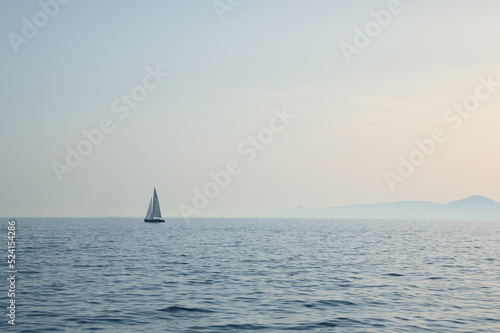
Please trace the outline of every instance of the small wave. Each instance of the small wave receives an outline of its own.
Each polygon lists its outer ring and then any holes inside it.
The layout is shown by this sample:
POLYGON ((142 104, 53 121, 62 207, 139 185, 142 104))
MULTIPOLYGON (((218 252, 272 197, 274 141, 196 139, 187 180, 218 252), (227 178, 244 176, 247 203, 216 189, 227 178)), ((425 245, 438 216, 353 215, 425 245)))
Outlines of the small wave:
POLYGON ((312 303, 305 304, 304 306, 307 307, 311 308, 319 306, 345 306, 354 306, 358 304, 349 301, 339 300, 322 300, 312 303))
POLYGON ((177 306, 170 306, 170 307, 159 309, 158 311, 173 313, 184 312, 190 312, 207 313, 211 313, 215 311, 201 308, 192 308, 177 306))
POLYGON ((226 331, 226 330, 239 332, 240 330, 244 331, 251 330, 267 330, 271 327, 267 326, 258 324, 227 324, 225 325, 217 325, 206 327, 208 326, 200 327, 190 327, 191 329, 200 330, 205 330, 208 328, 212 328, 217 330, 218 331, 226 331))
POLYGON ((389 276, 400 277, 405 276, 404 274, 394 273, 389 273, 384 275, 389 276))

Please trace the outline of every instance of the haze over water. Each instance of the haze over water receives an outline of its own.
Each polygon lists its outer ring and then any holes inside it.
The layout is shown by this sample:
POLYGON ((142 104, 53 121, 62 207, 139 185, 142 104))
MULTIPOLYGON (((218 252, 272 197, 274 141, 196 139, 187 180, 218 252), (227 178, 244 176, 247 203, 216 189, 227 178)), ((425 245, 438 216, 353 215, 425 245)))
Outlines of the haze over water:
POLYGON ((182 216, 178 205, 193 205, 194 191, 213 181, 209 173, 223 171, 231 160, 237 160, 242 170, 197 217, 224 216, 261 216, 299 206, 314 208, 399 201, 431 201, 444 204, 476 194, 500 201, 500 156, 498 152, 500 113, 500 45, 498 41, 500 2, 492 0, 456 1, 369 0, 347 1, 302 0, 266 0, 152 1, 111 0, 103 1, 29 0, 3 1, 0 6, 1 92, 0 153, 3 161, 0 182, 5 191, 0 191, 0 216, 144 216, 152 188, 158 188, 164 216, 182 216), (296 117, 269 141, 269 133, 260 136, 275 116, 274 110, 286 110, 296 117), (222 15, 213 5, 222 2, 231 5, 222 15), (346 57, 345 44, 359 49, 346 57), (253 150, 248 138, 260 138, 253 150), (15 35, 25 39, 20 45, 11 39, 15 35), (369 35, 360 46, 361 33, 369 35), (46 13, 50 3, 52 16, 46 13), (367 31, 375 26, 377 33, 367 31))
MULTIPOLYGON (((168 219, 164 224, 144 224, 140 218, 32 218, 18 220, 18 319, 15 329, 1 320, 0 330, 22 332, 251 332, 305 331, 310 332, 500 332, 500 221, 345 220, 269 219, 194 219, 188 223, 180 219, 168 219)), ((2 292, 2 305, 6 298, 2 292)))

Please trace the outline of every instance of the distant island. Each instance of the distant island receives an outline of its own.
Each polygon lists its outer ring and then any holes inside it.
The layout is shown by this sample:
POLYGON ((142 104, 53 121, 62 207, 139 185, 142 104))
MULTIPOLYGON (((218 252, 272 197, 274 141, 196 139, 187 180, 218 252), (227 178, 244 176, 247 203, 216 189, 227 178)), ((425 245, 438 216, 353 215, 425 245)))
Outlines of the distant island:
POLYGON ((337 207, 321 208, 309 209, 301 206, 270 215, 276 217, 291 217, 330 218, 401 218, 424 219, 500 219, 500 203, 482 196, 475 195, 467 198, 446 204, 442 204, 426 201, 406 201, 371 204, 355 204, 337 207))

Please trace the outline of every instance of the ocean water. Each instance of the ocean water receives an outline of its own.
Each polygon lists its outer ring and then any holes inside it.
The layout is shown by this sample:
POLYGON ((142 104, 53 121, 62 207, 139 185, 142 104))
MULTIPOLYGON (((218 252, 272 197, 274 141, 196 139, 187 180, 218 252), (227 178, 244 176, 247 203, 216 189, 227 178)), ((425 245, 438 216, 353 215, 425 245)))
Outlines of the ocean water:
MULTIPOLYGON (((2 270, 1 296, 4 312, 0 326, 1 332, 294 332, 500 332, 500 221, 333 220, 277 219, 195 219, 188 223, 180 219, 168 219, 164 224, 146 224, 139 218, 29 218, 17 220, 16 328, 7 324, 7 262, 2 270)), ((5 219, 2 224, 6 236, 7 224, 5 219)))

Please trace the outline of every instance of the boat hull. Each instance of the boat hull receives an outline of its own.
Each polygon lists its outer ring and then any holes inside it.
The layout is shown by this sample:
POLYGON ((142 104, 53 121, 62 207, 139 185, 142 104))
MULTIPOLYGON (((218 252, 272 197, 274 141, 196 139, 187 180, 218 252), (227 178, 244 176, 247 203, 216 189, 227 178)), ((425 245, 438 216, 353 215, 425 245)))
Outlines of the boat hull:
POLYGON ((158 223, 165 222, 165 220, 156 218, 152 219, 144 219, 144 222, 149 223, 158 223))

